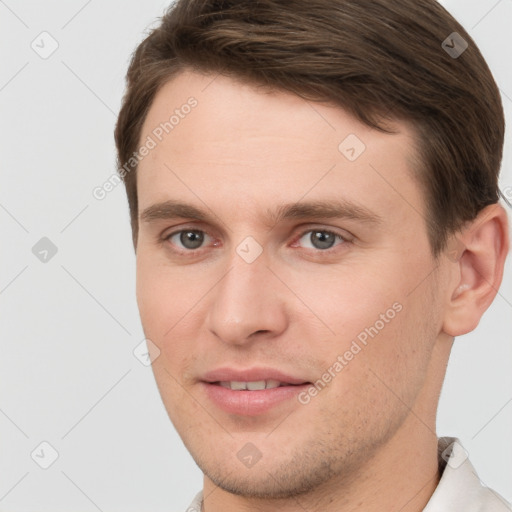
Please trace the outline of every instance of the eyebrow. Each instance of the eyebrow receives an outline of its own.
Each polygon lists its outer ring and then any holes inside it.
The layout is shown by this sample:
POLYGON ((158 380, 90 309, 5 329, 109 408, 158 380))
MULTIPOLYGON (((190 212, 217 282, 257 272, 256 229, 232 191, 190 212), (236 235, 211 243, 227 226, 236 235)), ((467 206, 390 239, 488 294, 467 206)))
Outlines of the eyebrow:
MULTIPOLYGON (((311 219, 348 219, 375 225, 379 224, 384 220, 379 215, 362 205, 343 199, 335 200, 322 200, 281 204, 275 210, 267 209, 264 224, 271 227, 284 220, 311 219)), ((148 206, 140 215, 140 221, 148 223, 159 220, 170 220, 178 218, 183 218, 206 222, 213 220, 217 216, 193 205, 175 200, 168 200, 148 206)))

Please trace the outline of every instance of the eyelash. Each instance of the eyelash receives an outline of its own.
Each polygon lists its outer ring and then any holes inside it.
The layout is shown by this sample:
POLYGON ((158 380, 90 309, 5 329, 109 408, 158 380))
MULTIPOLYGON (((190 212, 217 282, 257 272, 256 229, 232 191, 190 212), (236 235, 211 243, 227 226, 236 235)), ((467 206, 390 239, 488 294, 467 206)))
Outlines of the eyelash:
MULTIPOLYGON (((295 235, 293 245, 302 239, 307 233, 318 232, 331 235, 336 239, 341 240, 341 243, 327 249, 317 249, 305 248, 312 251, 323 254, 330 254, 334 252, 338 246, 342 246, 351 242, 350 238, 344 236, 332 230, 321 228, 310 228, 303 231, 298 235, 296 237, 295 235)), ((166 235, 162 238, 161 242, 170 242, 170 239, 174 236, 186 232, 191 232, 202 233, 212 238, 213 238, 209 233, 203 230, 194 228, 183 228, 166 235)), ((181 255, 193 257, 201 253, 204 247, 201 247, 197 249, 172 249, 176 252, 181 255)))

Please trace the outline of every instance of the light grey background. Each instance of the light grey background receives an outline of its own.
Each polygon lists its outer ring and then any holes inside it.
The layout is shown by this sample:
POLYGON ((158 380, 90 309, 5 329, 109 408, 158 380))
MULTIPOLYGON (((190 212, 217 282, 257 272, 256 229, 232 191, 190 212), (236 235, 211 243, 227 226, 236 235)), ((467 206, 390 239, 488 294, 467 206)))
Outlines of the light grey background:
MULTIPOLYGON (((0 0, 0 136, 1 144, 0 219, 2 232, 0 295, 2 346, 0 361, 0 511, 36 511, 184 511, 202 484, 202 475, 182 445, 165 412, 150 368, 143 365, 132 353, 144 338, 135 301, 135 266, 124 187, 119 185, 100 202, 91 193, 115 172, 113 130, 122 95, 129 56, 169 2, 161 0, 76 0, 30 1, 0 0), (31 251, 42 237, 50 238, 58 252, 44 264, 31 251), (47 470, 37 465, 50 461, 51 451, 42 441, 49 443, 60 456, 47 470), (42 52, 51 50, 52 38, 58 42, 57 50, 44 60, 30 45, 42 52), (46 30, 52 37, 39 35, 46 30)), ((438 434, 460 437, 483 481, 512 502, 512 345, 511 341, 512 275, 510 260, 500 293, 475 332, 456 340, 440 404, 438 434)), ((486 57, 500 87, 508 121, 512 124, 512 68, 509 61, 512 48, 512 0, 447 0, 442 2, 469 31, 486 57)), ((512 141, 508 129, 501 185, 512 196, 512 141)))

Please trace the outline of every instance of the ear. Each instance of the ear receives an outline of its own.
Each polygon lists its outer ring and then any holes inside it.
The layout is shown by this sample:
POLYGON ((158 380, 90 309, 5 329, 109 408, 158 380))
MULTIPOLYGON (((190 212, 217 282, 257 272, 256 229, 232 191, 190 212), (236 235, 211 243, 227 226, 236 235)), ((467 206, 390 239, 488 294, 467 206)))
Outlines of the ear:
POLYGON ((483 209, 475 219, 466 225, 462 231, 452 237, 446 251, 446 255, 454 266, 450 283, 448 302, 443 323, 442 331, 451 336, 459 336, 470 332, 476 328, 483 314, 495 298, 502 280, 505 262, 509 249, 509 240, 507 215, 503 207, 497 203, 483 209))

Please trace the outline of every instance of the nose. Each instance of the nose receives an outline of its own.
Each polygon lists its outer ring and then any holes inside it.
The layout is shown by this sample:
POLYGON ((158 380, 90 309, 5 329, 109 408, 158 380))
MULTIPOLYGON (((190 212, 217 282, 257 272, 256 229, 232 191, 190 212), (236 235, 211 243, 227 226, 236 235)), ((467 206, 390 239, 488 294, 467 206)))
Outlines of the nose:
POLYGON ((210 295, 210 305, 206 320, 208 329, 217 337, 227 344, 240 345, 250 344, 257 339, 276 337, 286 329, 287 325, 285 287, 267 266, 268 260, 262 255, 251 263, 247 263, 235 253, 230 262, 229 270, 215 287, 210 295))

